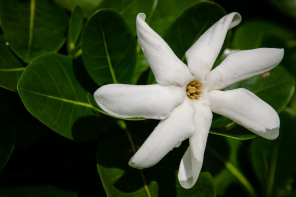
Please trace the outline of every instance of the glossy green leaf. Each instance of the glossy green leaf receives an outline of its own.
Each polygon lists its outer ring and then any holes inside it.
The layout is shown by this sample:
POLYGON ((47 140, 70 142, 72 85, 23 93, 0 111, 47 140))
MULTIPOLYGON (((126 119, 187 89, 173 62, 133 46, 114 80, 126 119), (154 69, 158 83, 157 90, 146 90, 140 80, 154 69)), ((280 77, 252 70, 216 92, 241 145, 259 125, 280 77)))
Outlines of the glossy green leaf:
MULTIPOLYGON (((288 41, 294 37, 293 32, 286 28, 277 24, 271 22, 259 20, 250 20, 242 23, 236 30, 234 35, 232 45, 233 43, 234 48, 239 49, 251 49, 261 47, 265 47, 267 46, 262 46, 262 42, 263 42, 265 37, 268 36, 272 36, 277 37, 283 40, 284 41, 288 41)), ((274 42, 275 46, 270 45, 266 47, 281 47, 277 46, 277 42, 274 42)))
POLYGON ((83 14, 81 9, 79 6, 75 6, 73 9, 72 14, 70 18, 68 33, 67 48, 68 54, 72 55, 73 56, 79 49, 79 38, 82 32, 83 26, 83 14))
POLYGON ((0 87, 13 91, 16 91, 17 83, 22 73, 25 69, 22 65, 20 61, 11 53, 10 49, 7 45, 6 41, 5 40, 1 35, 0 38, 0 87))
POLYGON ((262 196, 289 196, 292 192, 292 185, 295 180, 296 172, 296 158, 294 157, 296 154, 296 145, 295 141, 296 137, 296 132, 295 115, 291 114, 285 111, 280 114, 281 123, 280 134, 277 140, 272 141, 264 139, 259 137, 252 141, 251 146, 251 152, 252 164, 259 180, 261 184, 262 196))
POLYGON ((241 82, 239 82, 228 87, 226 89, 246 88, 254 93, 263 100, 272 106, 275 110, 279 112, 288 104, 292 97, 294 92, 295 84, 294 77, 281 66, 277 66, 277 67, 270 71, 260 75, 251 78, 241 82))
POLYGON ((34 196, 51 197, 55 196, 72 197, 77 197, 79 196, 76 192, 64 190, 60 188, 50 185, 43 185, 39 186, 20 186, 4 188, 0 188, 0 192, 1 196, 18 197, 22 196, 23 197, 30 197, 34 196))
POLYGON ((118 124, 124 129, 115 128, 106 136, 102 140, 98 148, 97 159, 97 166, 100 177, 107 195, 111 197, 116 196, 141 196, 145 197, 154 196, 166 196, 189 197, 194 196, 215 197, 215 191, 212 178, 210 174, 205 172, 200 174, 198 181, 194 187, 190 189, 183 189, 179 184, 177 178, 177 170, 181 159, 186 147, 185 146, 175 149, 157 164, 153 167, 142 170, 135 169, 128 166, 128 162, 135 151, 143 142, 151 130, 151 126, 145 125, 143 128, 143 122, 132 122, 137 124, 130 124, 126 125, 122 120, 118 124), (129 126, 133 127, 133 129, 129 130, 129 126))
POLYGON ((198 39, 202 34, 222 17, 226 14, 225 10, 217 4, 212 2, 201 2, 192 7, 187 10, 171 25, 164 38, 166 42, 167 42, 178 57, 183 61, 185 61, 185 53, 198 39), (210 16, 209 13, 213 13, 210 16))
POLYGON ((82 55, 85 66, 89 74, 96 83, 100 85, 111 83, 131 83, 136 61, 136 40, 129 28, 121 16, 116 12, 109 10, 99 10, 92 15, 87 22, 82 37, 82 55))
POLYGON ((73 10, 74 7, 77 6, 81 7, 82 11, 83 11, 84 16, 88 16, 92 14, 92 13, 98 9, 98 7, 103 0, 54 0, 56 3, 63 7, 64 7, 70 11, 73 10))
POLYGON ((172 24, 183 12, 197 3, 201 1, 202 0, 181 0, 183 1, 177 0, 163 0, 159 1, 157 0, 155 1, 154 2, 153 7, 149 16, 148 14, 148 20, 149 24, 159 35, 163 36, 172 24))
MULTIPOLYGON (((107 124, 103 117, 99 119, 94 116, 93 108, 87 101, 87 92, 80 82, 83 71, 83 65, 73 65, 71 59, 67 57, 52 53, 54 54, 46 54, 36 58, 30 63, 20 79, 18 86, 18 92, 27 110, 36 118, 56 132, 70 139, 81 140, 88 140, 95 139, 98 135, 103 127, 107 124)), ((87 81, 84 75, 82 80, 87 81)))
POLYGON ((2 3, 3 4, 1 12, 2 27, 5 37, 13 50, 20 58, 26 62, 30 62, 36 56, 49 52, 57 51, 62 45, 65 39, 65 34, 68 23, 68 18, 65 12, 56 6, 51 2, 47 0, 26 0, 22 1, 16 0, 3 0, 2 3))
POLYGON ((142 12, 149 16, 152 10, 153 9, 154 9, 158 2, 158 0, 144 0, 146 1, 140 0, 132 0, 134 1, 126 0, 120 0, 120 4, 117 0, 105 0, 100 4, 99 8, 103 9, 106 8, 114 10, 120 14, 125 20, 133 33, 133 35, 136 35, 136 18, 137 14, 142 12))

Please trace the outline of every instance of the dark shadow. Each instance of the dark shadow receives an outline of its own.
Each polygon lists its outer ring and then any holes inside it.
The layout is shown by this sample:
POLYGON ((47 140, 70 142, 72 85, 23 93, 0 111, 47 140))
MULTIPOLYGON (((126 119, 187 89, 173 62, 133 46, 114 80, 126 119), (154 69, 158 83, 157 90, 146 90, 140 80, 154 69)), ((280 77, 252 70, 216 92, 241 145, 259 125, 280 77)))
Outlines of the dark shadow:
POLYGON ((85 67, 81 56, 80 56, 72 61, 74 73, 81 86, 88 92, 92 94, 96 91, 95 90, 99 88, 99 84, 98 86, 92 79, 88 73, 85 67))

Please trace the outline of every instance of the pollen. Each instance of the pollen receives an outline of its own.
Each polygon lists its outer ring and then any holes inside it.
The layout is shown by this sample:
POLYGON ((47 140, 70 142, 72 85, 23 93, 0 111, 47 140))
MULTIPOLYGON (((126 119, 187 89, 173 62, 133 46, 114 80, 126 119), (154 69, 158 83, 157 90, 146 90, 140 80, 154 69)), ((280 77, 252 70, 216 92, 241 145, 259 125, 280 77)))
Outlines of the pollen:
POLYGON ((199 99, 200 96, 202 92, 201 89, 202 88, 201 83, 195 80, 193 81, 191 81, 186 87, 186 94, 190 99, 195 100, 199 99))

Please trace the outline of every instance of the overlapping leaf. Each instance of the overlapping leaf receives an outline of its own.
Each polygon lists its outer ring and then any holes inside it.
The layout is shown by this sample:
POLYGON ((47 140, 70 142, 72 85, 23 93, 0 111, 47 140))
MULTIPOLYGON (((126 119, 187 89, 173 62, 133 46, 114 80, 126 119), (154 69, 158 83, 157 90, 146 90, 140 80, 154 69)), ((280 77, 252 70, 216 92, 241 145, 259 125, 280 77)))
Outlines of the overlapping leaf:
MULTIPOLYGON (((54 54, 45 54, 35 59, 31 62, 22 76, 18 84, 18 92, 25 106, 29 112, 44 124, 46 125, 56 132, 70 139, 83 140, 89 140, 94 139, 100 133, 100 129, 106 124, 106 120, 104 125, 100 124, 100 119, 95 118, 93 111, 93 107, 87 102, 87 92, 78 79, 81 79, 81 75, 83 72, 82 65, 73 65, 71 59, 67 57, 52 53, 54 54)), ((86 82, 87 78, 83 77, 82 81, 86 82)))
POLYGON ((6 39, 15 53, 26 62, 29 62, 33 58, 44 53, 56 51, 61 47, 65 39, 65 33, 68 23, 68 18, 65 12, 57 7, 51 2, 47 0, 27 0, 23 1, 13 0, 2 0, 2 8, 1 12, 2 28, 6 39))
POLYGON ((109 10, 101 10, 94 13, 88 20, 85 26, 84 32, 82 36, 82 53, 85 66, 88 72, 92 78, 99 86, 107 83, 131 83, 136 61, 136 40, 129 28, 121 16, 116 12, 109 10))
POLYGON ((22 73, 25 69, 22 65, 20 61, 12 54, 5 40, 1 35, 0 38, 0 87, 13 91, 16 91, 17 85, 17 83, 22 73))
POLYGON ((121 122, 123 130, 114 128, 112 133, 111 131, 109 135, 104 137, 99 146, 97 156, 98 160, 97 167, 105 190, 108 197, 119 196, 166 196, 187 197, 194 196, 215 197, 215 191, 212 176, 208 173, 201 173, 197 183, 192 189, 183 189, 179 184, 176 176, 179 163, 182 156, 185 150, 185 146, 178 148, 178 150, 174 150, 159 163, 155 166, 144 170, 138 170, 128 166, 128 161, 134 153, 135 148, 139 147, 149 132, 149 128, 144 128, 139 124, 130 130, 121 122))

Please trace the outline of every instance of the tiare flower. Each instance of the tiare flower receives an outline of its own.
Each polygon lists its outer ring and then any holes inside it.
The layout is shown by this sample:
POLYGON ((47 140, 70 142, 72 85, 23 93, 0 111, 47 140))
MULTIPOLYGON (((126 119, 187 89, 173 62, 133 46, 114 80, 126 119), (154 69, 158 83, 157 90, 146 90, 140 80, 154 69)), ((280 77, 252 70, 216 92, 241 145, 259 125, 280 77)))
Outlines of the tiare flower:
POLYGON ((94 94, 97 103, 103 110, 112 115, 123 118, 138 118, 157 119, 161 121, 144 143, 130 160, 128 165, 140 169, 150 167, 156 164, 169 152, 175 147, 179 146, 181 142, 189 138, 189 146, 180 163, 178 178, 181 185, 185 188, 191 188, 196 182, 201 170, 208 135, 212 120, 212 112, 225 116, 259 136, 269 139, 274 139, 278 136, 280 123, 278 115, 274 109, 251 92, 242 88, 224 91, 222 89, 234 83, 268 71, 276 66, 283 59, 284 49, 266 48, 240 51, 229 54, 223 62, 212 70, 213 65, 222 47, 227 31, 240 23, 241 16, 234 12, 223 17, 204 33, 191 47, 186 53, 187 66, 178 58, 163 39, 149 27, 145 20, 145 14, 139 13, 136 20, 138 41, 155 77, 157 84, 149 85, 135 85, 111 84, 100 87, 94 94))

